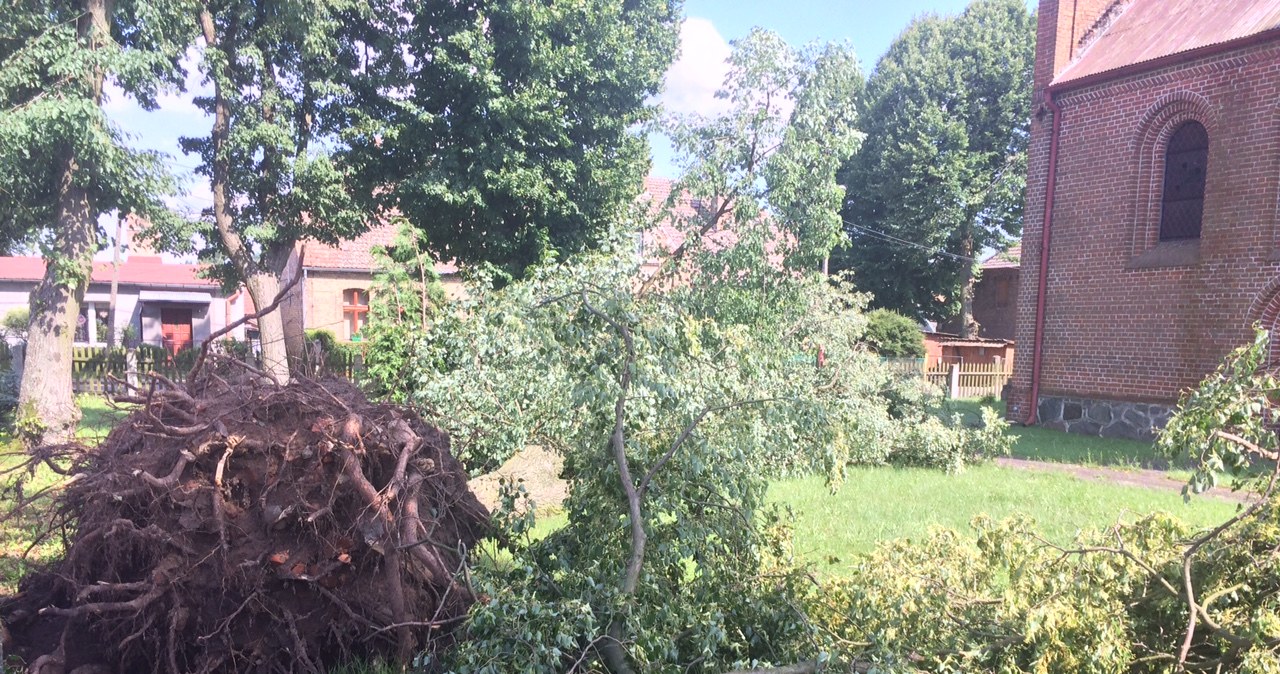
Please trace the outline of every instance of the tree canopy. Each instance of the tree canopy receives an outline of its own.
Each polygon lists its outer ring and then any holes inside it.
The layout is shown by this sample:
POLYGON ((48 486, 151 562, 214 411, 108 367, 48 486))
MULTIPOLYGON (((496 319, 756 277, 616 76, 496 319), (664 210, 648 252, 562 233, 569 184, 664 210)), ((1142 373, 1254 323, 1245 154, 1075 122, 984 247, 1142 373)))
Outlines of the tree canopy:
POLYGON ((146 108, 154 108, 158 92, 181 82, 177 62, 189 31, 179 25, 185 3, 180 0, 118 0, 104 16, 99 38, 91 37, 86 3, 47 0, 0 5, 0 88, 0 201, 0 251, 13 251, 16 247, 38 245, 44 254, 54 254, 60 185, 69 153, 83 170, 73 173, 76 184, 85 189, 96 214, 118 210, 160 219, 169 215, 160 198, 173 188, 160 154, 130 149, 98 104, 104 77, 119 87, 119 93, 132 97, 146 108))
POLYGON ((370 105, 364 120, 355 126, 349 160, 360 165, 370 189, 379 188, 379 205, 395 209, 425 233, 439 258, 470 264, 490 263, 512 278, 551 255, 568 255, 601 243, 610 225, 638 195, 648 167, 648 147, 641 128, 654 114, 648 100, 655 95, 677 48, 678 0, 509 0, 469 0, 461 2, 416 2, 406 39, 403 81, 384 91, 380 105, 370 105))
POLYGON ((127 149, 119 131, 107 121, 101 103, 108 83, 147 106, 154 106, 157 92, 178 80, 176 63, 188 34, 182 22, 190 7, 179 0, 83 0, 79 2, 8 3, 0 9, 0 23, 7 29, 0 41, 0 195, 0 251, 37 244, 47 263, 43 276, 30 295, 27 359, 42 366, 27 368, 21 383, 17 427, 30 445, 69 440, 79 415, 72 391, 71 344, 100 237, 99 217, 108 210, 135 213, 163 223, 174 219, 160 199, 173 186, 157 154, 127 149))
POLYGON ((691 239, 671 256, 677 263, 689 247, 717 228, 729 225, 740 238, 755 236, 759 245, 766 245, 792 270, 814 270, 840 239, 839 207, 844 191, 836 176, 839 166, 856 152, 865 135, 859 130, 857 100, 865 83, 855 53, 845 45, 836 43, 799 49, 787 45, 777 34, 757 28, 744 38, 734 42, 726 84, 717 94, 730 104, 727 113, 709 118, 697 114, 665 120, 676 150, 683 158, 684 174, 673 193, 710 205, 691 218, 670 215, 691 239))
POLYGON ((1035 20, 1021 0, 976 0, 962 14, 953 17, 927 16, 915 20, 893 43, 868 80, 861 122, 868 137, 859 154, 847 164, 841 178, 848 189, 843 215, 849 240, 835 261, 837 267, 854 270, 859 287, 874 294, 873 305, 909 314, 948 318, 960 312, 972 280, 976 257, 985 249, 1002 247, 1020 232, 1024 193, 1032 67, 1034 59, 1035 20))
POLYGON ((883 357, 899 357, 922 358, 926 355, 926 351, 920 324, 911 318, 889 310, 877 309, 867 313, 868 323, 866 341, 883 357))
MULTIPOLYGON (((213 97, 197 97, 196 103, 214 116, 208 135, 182 139, 184 151, 200 156, 199 172, 209 178, 214 204, 198 231, 203 242, 202 259, 213 264, 215 273, 229 283, 243 282, 259 308, 273 302, 298 242, 306 238, 331 243, 353 238, 367 229, 370 217, 353 194, 361 185, 333 160, 334 149, 355 116, 357 92, 382 85, 377 64, 400 58, 395 36, 406 21, 394 0, 326 0, 322 2, 232 0, 202 5, 196 15, 204 44, 202 69, 214 87, 213 97)), ((302 354, 303 332, 300 318, 286 324, 279 312, 259 318, 264 363, 278 380, 288 381, 290 361, 297 363, 302 354)), ((170 242, 181 246, 184 232, 163 232, 170 242)))

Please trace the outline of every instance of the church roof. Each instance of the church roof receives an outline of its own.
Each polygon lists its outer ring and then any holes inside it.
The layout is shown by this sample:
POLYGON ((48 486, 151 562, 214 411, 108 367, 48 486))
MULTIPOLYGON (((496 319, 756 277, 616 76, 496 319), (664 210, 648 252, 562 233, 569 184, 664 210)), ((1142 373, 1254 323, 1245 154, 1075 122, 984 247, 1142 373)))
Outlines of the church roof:
POLYGON ((1139 64, 1150 63, 1179 54, 1222 45, 1274 32, 1273 37, 1280 37, 1280 0, 1118 0, 1113 9, 1104 15, 1081 55, 1058 76, 1053 85, 1069 83, 1139 64))

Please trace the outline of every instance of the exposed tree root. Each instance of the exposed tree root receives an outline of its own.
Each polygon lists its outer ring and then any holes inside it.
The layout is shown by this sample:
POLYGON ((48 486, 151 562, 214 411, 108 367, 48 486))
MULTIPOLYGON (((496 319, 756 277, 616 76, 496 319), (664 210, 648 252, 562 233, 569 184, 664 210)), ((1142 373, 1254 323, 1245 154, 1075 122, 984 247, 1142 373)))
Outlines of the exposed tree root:
POLYGON ((466 551, 484 534, 489 514, 467 489, 465 472, 449 452, 448 437, 408 410, 370 403, 349 383, 300 381, 281 389, 233 363, 209 361, 194 384, 180 385, 159 376, 127 396, 140 406, 92 451, 69 444, 34 452, 29 465, 48 465, 67 477, 52 498, 17 498, 27 508, 49 503, 48 532, 65 536, 66 558, 23 580, 20 594, 0 604, 0 616, 12 634, 12 649, 34 674, 68 674, 98 672, 325 672, 338 662, 357 657, 405 661, 416 653, 445 647, 474 599, 460 572, 466 551))

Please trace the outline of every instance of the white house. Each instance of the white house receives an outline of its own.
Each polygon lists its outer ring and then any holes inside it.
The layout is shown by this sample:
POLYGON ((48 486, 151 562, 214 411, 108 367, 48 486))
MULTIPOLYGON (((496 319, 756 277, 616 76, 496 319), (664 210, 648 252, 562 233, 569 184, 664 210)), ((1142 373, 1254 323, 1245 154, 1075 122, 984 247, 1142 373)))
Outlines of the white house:
MULTIPOLYGON (((118 335, 125 336, 130 332, 145 344, 164 347, 172 353, 202 343, 211 334, 244 315, 247 296, 243 291, 225 295, 217 282, 199 277, 199 265, 167 263, 159 256, 132 255, 114 270, 111 262, 94 262, 91 281, 85 295, 74 343, 83 347, 108 344, 110 290, 113 277, 117 274, 117 308, 115 326, 118 335)), ((0 257, 0 317, 14 309, 28 307, 30 293, 44 274, 45 266, 42 257, 0 257)), ((232 337, 244 339, 242 327, 232 337)))

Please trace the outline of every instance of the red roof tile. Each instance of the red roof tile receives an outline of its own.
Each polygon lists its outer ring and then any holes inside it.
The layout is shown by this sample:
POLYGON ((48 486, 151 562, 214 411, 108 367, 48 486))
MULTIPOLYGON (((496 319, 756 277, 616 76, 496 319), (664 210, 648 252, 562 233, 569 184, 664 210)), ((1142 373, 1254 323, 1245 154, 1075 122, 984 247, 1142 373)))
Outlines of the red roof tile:
POLYGON ((1057 77, 1055 85, 1072 81, 1199 48, 1230 42, 1280 28, 1280 0, 1131 0, 1085 48, 1081 56, 1057 77))
MULTIPOLYGON (((677 218, 686 222, 677 222, 665 218, 644 233, 644 246, 648 257, 652 260, 675 251, 686 239, 682 226, 687 226, 687 222, 696 218, 709 215, 702 200, 692 198, 687 195, 680 195, 672 205, 672 212, 677 218)), ((638 199, 649 204, 651 214, 655 215, 665 207, 675 186, 675 182, 669 179, 650 176, 644 180, 644 191, 638 199)), ((720 229, 708 234, 706 240, 712 251, 733 245, 737 240, 736 233, 728 229, 720 229)))
MULTIPOLYGON (((395 241, 396 226, 388 223, 377 226, 355 239, 333 246, 313 241, 305 243, 305 266, 309 269, 372 271, 378 266, 372 252, 375 247, 389 245, 395 241)), ((665 219, 644 233, 644 244, 650 258, 656 259, 677 249, 685 241, 685 235, 677 222, 665 219)), ((673 180, 650 176, 644 180, 644 190, 638 199, 650 205, 651 212, 655 214, 666 205, 675 184, 673 180)), ((685 196, 676 199, 673 212, 681 219, 691 219, 705 214, 702 201, 685 196)), ((733 244, 738 239, 732 230, 721 229, 708 235, 708 243, 714 248, 722 248, 733 244)), ((441 274, 452 274, 459 271, 455 264, 437 262, 436 271, 441 274)))
MULTIPOLYGON (((217 287, 218 282, 197 276, 202 265, 166 263, 158 256, 135 256, 121 263, 119 279, 120 284, 149 286, 217 287)), ((45 270, 44 259, 37 257, 0 257, 0 281, 37 281, 42 278, 45 270)), ((112 279, 112 263, 108 261, 94 261, 91 279, 92 283, 110 283, 112 279)))
POLYGON ((1016 243, 1005 251, 997 252, 982 262, 981 268, 985 270, 998 269, 1016 269, 1020 268, 1020 260, 1021 250, 1020 243, 1016 243))
MULTIPOLYGON (((385 223, 374 227, 355 239, 342 242, 335 246, 313 241, 305 242, 304 266, 309 269, 372 271, 377 268, 377 262, 373 254, 373 248, 389 246, 394 243, 397 233, 396 224, 385 223)), ((440 274, 452 274, 457 272, 457 267, 453 264, 436 262, 436 272, 440 274)))

